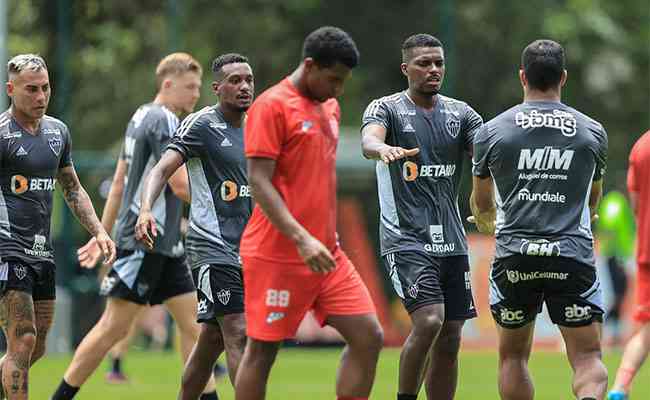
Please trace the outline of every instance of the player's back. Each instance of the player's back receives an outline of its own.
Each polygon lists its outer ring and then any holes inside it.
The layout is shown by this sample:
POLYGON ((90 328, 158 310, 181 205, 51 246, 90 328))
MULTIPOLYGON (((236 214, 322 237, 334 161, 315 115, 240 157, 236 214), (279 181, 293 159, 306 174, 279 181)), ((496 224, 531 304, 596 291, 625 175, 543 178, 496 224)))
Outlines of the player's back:
MULTIPOLYGON (((142 247, 135 239, 135 225, 140 209, 140 199, 145 177, 160 158, 165 147, 178 126, 178 117, 163 106, 155 103, 150 103, 140 106, 132 117, 126 129, 124 146, 120 157, 127 163, 127 170, 124 183, 125 187, 116 225, 116 243, 119 248, 131 250, 142 247)), ((183 252, 180 233, 180 220, 182 216, 182 202, 173 193, 167 185, 151 209, 156 221, 159 235, 154 245, 154 252, 169 256, 180 256, 183 252)))
POLYGON ((599 123, 570 107, 558 102, 526 102, 510 109, 487 123, 475 141, 475 168, 481 168, 482 163, 487 166, 495 182, 497 209, 497 258, 514 254, 566 256, 593 263, 593 248, 589 204, 592 182, 601 178, 606 160, 607 138, 605 131, 599 123))

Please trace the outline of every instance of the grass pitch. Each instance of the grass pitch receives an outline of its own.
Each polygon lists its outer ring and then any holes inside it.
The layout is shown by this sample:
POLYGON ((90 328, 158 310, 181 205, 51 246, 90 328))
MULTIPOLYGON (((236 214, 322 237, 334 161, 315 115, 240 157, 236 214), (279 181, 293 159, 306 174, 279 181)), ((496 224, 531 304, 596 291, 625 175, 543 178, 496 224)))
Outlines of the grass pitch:
MULTIPOLYGON (((103 364, 76 396, 82 400, 149 400, 175 399, 178 392, 181 370, 179 355, 171 353, 131 351, 125 360, 125 370, 131 379, 129 383, 121 385, 109 385, 103 381, 107 366, 103 364)), ((301 349, 289 348, 281 351, 270 378, 267 400, 301 399, 316 400, 335 400, 334 384, 335 374, 340 349, 301 349)), ((462 352, 459 383, 456 400, 486 400, 499 399, 496 384, 497 354, 492 350, 462 352)), ((536 399, 545 400, 573 399, 570 386, 571 372, 564 354, 557 352, 538 352, 533 353, 530 365, 536 388, 536 399)), ((30 399, 49 399, 59 382, 70 360, 70 356, 48 356, 32 368, 30 379, 30 399)), ((385 349, 381 356, 376 380, 371 399, 392 400, 396 398, 397 370, 400 349, 385 349)), ((631 399, 650 399, 650 368, 645 367, 636 379, 631 399)), ((611 384, 620 359, 619 352, 609 352, 604 358, 610 373, 611 384)), ((219 397, 224 400, 234 398, 230 383, 226 378, 218 383, 219 397)), ((425 399, 424 392, 419 397, 425 399)))

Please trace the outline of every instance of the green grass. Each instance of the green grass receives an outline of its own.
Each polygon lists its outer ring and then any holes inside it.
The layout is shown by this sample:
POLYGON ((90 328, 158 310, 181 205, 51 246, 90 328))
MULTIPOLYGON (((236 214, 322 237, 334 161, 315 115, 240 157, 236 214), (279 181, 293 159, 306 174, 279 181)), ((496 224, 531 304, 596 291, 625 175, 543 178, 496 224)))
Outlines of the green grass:
MULTIPOLYGON (((82 389, 76 398, 93 400, 116 399, 124 400, 175 399, 178 391, 181 369, 178 354, 133 351, 126 357, 125 368, 132 381, 125 385, 109 385, 104 382, 106 366, 102 365, 82 389)), ((338 349, 286 349, 281 352, 271 376, 267 396, 269 400, 301 399, 316 400, 334 400, 334 378, 339 353, 338 349)), ((464 351, 461 356, 460 378, 456 400, 487 400, 498 399, 496 384, 496 355, 494 351, 464 351)), ((530 365, 536 388, 536 399, 546 400, 573 399, 570 387, 570 369, 563 354, 558 352, 534 352, 530 365)), ((70 356, 49 356, 39 362, 31 371, 31 399, 49 399, 70 360, 70 356)), ((387 349, 382 352, 376 381, 371 398, 391 400, 395 397, 399 349, 387 349)), ((644 368, 636 380, 632 399, 650 399, 650 368, 644 368)), ((620 357, 619 353, 608 353, 605 358, 612 382, 620 357)), ((228 379, 219 382, 218 387, 221 399, 234 399, 228 379)))

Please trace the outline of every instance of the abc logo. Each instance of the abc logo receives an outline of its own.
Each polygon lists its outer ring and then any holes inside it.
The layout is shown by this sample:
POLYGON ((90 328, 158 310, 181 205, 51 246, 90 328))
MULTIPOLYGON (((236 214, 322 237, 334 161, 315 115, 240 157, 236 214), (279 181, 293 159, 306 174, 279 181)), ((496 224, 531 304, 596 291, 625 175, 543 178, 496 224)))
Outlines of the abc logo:
POLYGON ((11 189, 14 194, 21 194, 25 193, 28 189, 29 185, 28 181, 24 176, 20 175, 14 175, 11 179, 11 189))
POLYGON ((418 167, 416 163, 410 161, 406 161, 403 165, 403 176, 406 181, 414 181, 418 176, 418 167))
POLYGON ((514 311, 506 309, 501 309, 500 312, 500 316, 502 321, 505 322, 521 322, 524 318, 524 314, 522 310, 518 310, 514 311))
POLYGON ((569 307, 565 307, 565 316, 567 320, 581 320, 588 319, 591 315, 591 307, 587 305, 583 307, 576 305, 578 304, 574 304, 569 307))

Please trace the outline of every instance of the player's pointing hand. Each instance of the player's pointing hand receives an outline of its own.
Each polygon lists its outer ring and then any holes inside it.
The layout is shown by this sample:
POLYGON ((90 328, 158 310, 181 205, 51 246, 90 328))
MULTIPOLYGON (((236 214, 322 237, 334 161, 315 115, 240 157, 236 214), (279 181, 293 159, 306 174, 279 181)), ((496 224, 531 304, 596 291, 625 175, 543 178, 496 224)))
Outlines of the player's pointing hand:
POLYGON ((408 157, 414 156, 419 153, 419 148, 407 149, 400 147, 387 146, 378 152, 381 160, 387 164, 394 161, 408 157))

